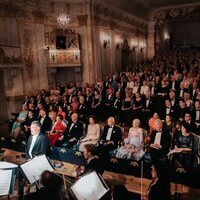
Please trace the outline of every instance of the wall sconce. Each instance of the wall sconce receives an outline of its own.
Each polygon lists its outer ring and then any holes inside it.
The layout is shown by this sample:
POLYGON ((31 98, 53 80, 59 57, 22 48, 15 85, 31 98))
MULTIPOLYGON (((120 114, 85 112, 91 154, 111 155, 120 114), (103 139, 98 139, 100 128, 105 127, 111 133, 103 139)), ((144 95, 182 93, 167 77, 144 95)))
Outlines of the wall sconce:
POLYGON ((116 49, 119 49, 121 44, 118 42, 116 42, 116 49))
POLYGON ((49 51, 50 47, 47 45, 44 47, 42 48, 46 51, 49 51))
POLYGON ((138 45, 133 45, 132 50, 135 51, 136 49, 137 47, 138 49, 138 45))
POLYGON ((142 52, 145 48, 143 45, 140 50, 142 52))
POLYGON ((109 41, 111 40, 107 39, 103 41, 104 48, 108 47, 106 46, 111 42, 109 41))

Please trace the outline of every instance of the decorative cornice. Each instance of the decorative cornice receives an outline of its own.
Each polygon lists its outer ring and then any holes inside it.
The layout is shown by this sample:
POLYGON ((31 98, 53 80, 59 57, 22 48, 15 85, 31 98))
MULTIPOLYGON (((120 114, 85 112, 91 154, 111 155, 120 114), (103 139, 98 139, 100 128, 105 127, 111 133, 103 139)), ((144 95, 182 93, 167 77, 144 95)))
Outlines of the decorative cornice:
POLYGON ((35 23, 39 23, 43 24, 44 23, 45 15, 44 13, 38 10, 33 10, 32 14, 33 14, 34 19, 35 23))
POLYGON ((86 26, 87 24, 88 15, 77 15, 77 19, 79 24, 79 26, 86 26))
POLYGON ((195 17, 196 18, 200 18, 200 6, 187 6, 189 7, 184 7, 174 8, 166 9, 158 11, 154 16, 155 25, 155 29, 158 31, 162 31, 164 27, 164 24, 167 19, 180 18, 191 18, 195 17))

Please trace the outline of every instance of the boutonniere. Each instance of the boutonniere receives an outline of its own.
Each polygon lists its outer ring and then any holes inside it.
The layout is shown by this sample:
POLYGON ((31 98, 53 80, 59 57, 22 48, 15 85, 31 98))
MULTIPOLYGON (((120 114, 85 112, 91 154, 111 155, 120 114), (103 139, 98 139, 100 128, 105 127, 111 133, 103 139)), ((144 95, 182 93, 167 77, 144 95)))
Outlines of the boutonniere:
POLYGON ((115 131, 112 132, 115 133, 115 131))
POLYGON ((77 125, 76 125, 73 127, 77 128, 77 125))

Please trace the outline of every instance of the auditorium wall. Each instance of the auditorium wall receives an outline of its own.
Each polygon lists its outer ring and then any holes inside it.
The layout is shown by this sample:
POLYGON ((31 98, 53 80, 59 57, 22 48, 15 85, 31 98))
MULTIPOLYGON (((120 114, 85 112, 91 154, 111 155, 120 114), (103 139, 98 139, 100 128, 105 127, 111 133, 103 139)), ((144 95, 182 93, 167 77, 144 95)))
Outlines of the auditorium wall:
POLYGON ((200 32, 200 22, 198 21, 192 21, 194 22, 189 21, 189 22, 184 20, 184 22, 182 21, 181 23, 180 21, 173 24, 172 35, 172 40, 174 45, 179 44, 186 46, 194 45, 195 46, 200 46, 200 38, 199 40, 200 32))

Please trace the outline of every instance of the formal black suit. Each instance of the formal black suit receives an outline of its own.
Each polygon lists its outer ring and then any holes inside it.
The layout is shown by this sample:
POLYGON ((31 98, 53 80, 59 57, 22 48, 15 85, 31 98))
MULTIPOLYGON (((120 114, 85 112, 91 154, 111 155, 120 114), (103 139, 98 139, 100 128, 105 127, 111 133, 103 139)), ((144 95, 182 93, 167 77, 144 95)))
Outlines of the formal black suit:
POLYGON ((101 174, 102 175, 104 171, 103 164, 102 166, 102 162, 99 157, 98 159, 95 155, 92 159, 91 157, 91 161, 90 159, 85 167, 84 173, 86 173, 90 171, 94 171, 98 174, 101 174))
MULTIPOLYGON (((45 154, 47 154, 50 146, 50 144, 49 140, 47 136, 40 132, 39 135, 38 135, 33 148, 32 151, 32 156, 34 157, 38 155, 45 154)), ((32 138, 33 136, 31 135, 28 140, 25 149, 26 158, 28 159, 31 158, 29 154, 29 150, 31 146, 32 138)))
POLYGON ((85 123, 87 122, 88 112, 87 113, 87 108, 85 104, 79 104, 77 112, 79 115, 79 120, 85 123))
MULTIPOLYGON (((44 119, 43 123, 41 125, 41 131, 42 133, 46 133, 46 132, 51 130, 52 126, 52 121, 50 117, 49 116, 45 116, 44 119)), ((41 121, 41 115, 38 120, 41 121)))
MULTIPOLYGON (((113 141, 114 144, 111 146, 111 149, 116 149, 118 145, 118 143, 121 139, 122 141, 122 134, 121 130, 118 126, 114 125, 112 129, 111 138, 110 136, 110 141, 113 141)), ((110 128, 107 124, 105 127, 104 125, 104 130, 102 136, 101 135, 101 140, 106 141, 106 136, 107 138, 108 129, 110 128)))
POLYGON ((82 123, 78 121, 74 122, 76 123, 71 122, 71 120, 68 124, 64 134, 64 138, 63 141, 59 142, 59 141, 56 142, 56 146, 58 146, 63 145, 61 144, 67 142, 67 148, 69 148, 73 147, 73 144, 74 146, 83 134, 83 123, 82 123), (74 138, 76 139, 72 142, 69 141, 72 139, 74 138), (70 128, 72 124, 73 123, 73 125, 71 129, 70 128))
MULTIPOLYGON (((163 147, 160 149, 155 149, 151 147, 150 146, 150 151, 152 162, 153 163, 157 162, 159 158, 160 159, 165 158, 168 153, 171 145, 171 138, 170 133, 163 128, 162 128, 161 132, 161 136, 160 145, 163 147)), ((152 131, 149 144, 154 144, 154 142, 157 132, 155 129, 154 131, 152 131)))
POLYGON ((169 83, 169 89, 171 90, 175 90, 178 95, 179 93, 180 83, 178 81, 174 81, 174 88, 171 86, 173 86, 173 82, 171 80, 169 83))

